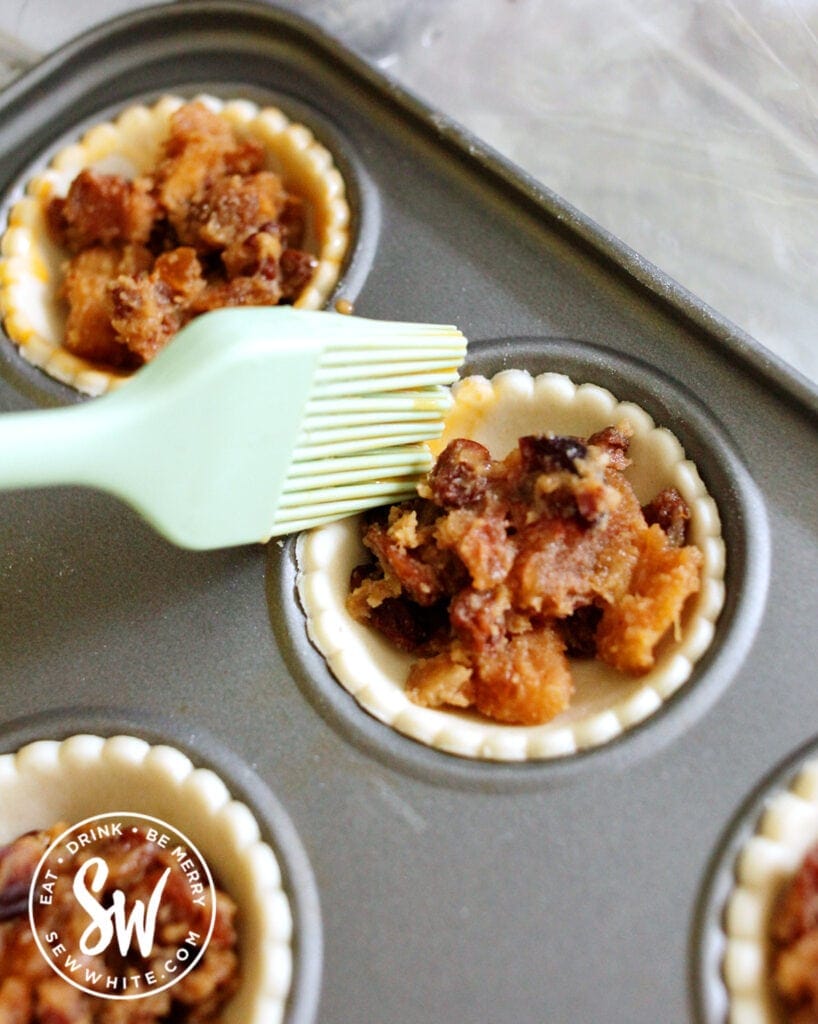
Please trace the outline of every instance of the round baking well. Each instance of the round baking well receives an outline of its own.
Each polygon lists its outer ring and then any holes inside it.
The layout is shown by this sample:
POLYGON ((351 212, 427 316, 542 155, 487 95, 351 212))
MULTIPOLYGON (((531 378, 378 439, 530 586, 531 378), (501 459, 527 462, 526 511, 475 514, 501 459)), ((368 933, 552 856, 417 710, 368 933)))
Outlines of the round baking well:
POLYGON ((746 802, 728 828, 709 873, 697 920, 695 961, 698 1009, 701 1020, 707 1024, 785 1024, 790 1018, 777 986, 776 973, 781 971, 781 984, 794 994, 793 1014, 802 995, 807 1004, 807 991, 794 995, 801 989, 803 953, 815 939, 815 928, 808 923, 810 910, 797 911, 793 902, 785 909, 784 897, 797 876, 802 873, 796 900, 809 893, 815 866, 801 867, 818 843, 818 745, 813 742, 775 769, 746 802), (794 910, 804 934, 792 935, 791 917, 794 910), (790 924, 783 924, 783 914, 790 916, 790 924), (772 937, 778 929, 778 943, 772 937), (792 988, 793 978, 801 980, 792 988))
POLYGON ((353 247, 349 194, 358 199, 358 182, 347 182, 353 163, 342 157, 343 176, 332 153, 311 129, 268 102, 245 99, 239 87, 230 95, 171 95, 126 105, 75 130, 21 177, 19 188, 11 193, 0 251, 0 306, 5 332, 26 361, 64 384, 94 396, 121 384, 186 318, 223 303, 275 304, 277 295, 303 309, 326 306, 350 262, 353 247), (205 153, 211 133, 192 119, 173 121, 187 101, 197 104, 222 124, 226 157, 205 153), (60 211, 58 205, 84 170, 126 181, 121 187, 89 180, 60 211), (198 166, 208 160, 220 168, 217 183, 206 186, 196 178, 198 166), (310 277, 299 268, 306 258, 297 249, 314 258, 310 277), (144 328, 125 322, 134 312, 144 319, 144 328), (277 221, 274 228, 263 222, 268 214, 277 221), (186 271, 178 254, 187 254, 186 271), (295 291, 288 298, 287 280, 295 291))
MULTIPOLYGON (((3 728, 0 762, 0 847, 33 830, 80 827, 83 845, 95 826, 100 830, 124 828, 119 819, 135 822, 152 842, 167 829, 168 850, 181 843, 200 859, 216 885, 235 904, 239 982, 218 1017, 227 1024, 253 1024, 272 1020, 306 1024, 314 1019, 321 958, 320 920, 306 857, 284 813, 264 787, 240 768, 241 788, 248 793, 248 801, 235 799, 223 778, 236 769, 232 756, 202 741, 216 757, 189 756, 163 734, 152 733, 149 741, 133 733, 127 720, 112 716, 72 711, 60 716, 50 715, 3 728), (65 734, 64 725, 78 730, 65 734)), ((208 969, 207 948, 202 953, 202 965, 208 969)), ((144 984, 161 982, 145 976, 144 984)))
MULTIPOLYGON (((600 671, 596 661, 572 663, 576 690, 569 709, 544 726, 499 725, 474 715, 414 705, 403 691, 409 659, 348 615, 344 605, 350 570, 362 560, 358 525, 344 521, 298 539, 296 586, 307 617, 299 627, 309 635, 310 643, 293 642, 292 654, 302 662, 301 678, 320 690, 324 703, 333 694, 333 707, 348 723, 357 716, 348 700, 338 700, 339 683, 354 696, 358 718, 362 709, 397 732, 437 751, 479 761, 565 761, 618 741, 654 718, 664 718, 669 705, 689 690, 700 690, 706 664, 715 658, 723 664, 718 678, 725 679, 725 664, 736 666, 743 643, 755 627, 745 613, 740 630, 727 642, 739 597, 731 588, 765 586, 765 530, 745 532, 754 498, 752 485, 717 428, 686 394, 648 368, 582 344, 546 341, 474 346, 464 375, 480 374, 456 387, 457 401, 443 440, 465 435, 486 444, 496 456, 505 455, 523 434, 545 431, 582 436, 626 420, 635 433, 631 441, 632 466, 626 472, 640 502, 648 502, 660 488, 676 486, 691 508, 689 538, 703 553, 700 590, 686 603, 680 634, 662 641, 654 668, 631 678, 613 670, 600 671), (724 530, 717 501, 733 501, 740 495, 739 516, 732 507, 724 530), (680 423, 685 428, 684 447, 672 430, 680 423), (744 554, 748 545, 756 546, 756 558, 748 561, 744 554), (329 670, 314 658, 315 648, 326 658, 329 670), (652 407, 662 411, 659 427, 650 414, 652 407), (570 377, 551 369, 556 366, 570 370, 570 377), (715 482, 705 486, 700 469, 715 482), (510 363, 527 370, 502 370, 510 363), (603 380, 611 389, 589 382, 603 380)), ((393 753, 414 758, 408 747, 387 743, 393 753)), ((290 630, 298 628, 291 615, 290 630)))

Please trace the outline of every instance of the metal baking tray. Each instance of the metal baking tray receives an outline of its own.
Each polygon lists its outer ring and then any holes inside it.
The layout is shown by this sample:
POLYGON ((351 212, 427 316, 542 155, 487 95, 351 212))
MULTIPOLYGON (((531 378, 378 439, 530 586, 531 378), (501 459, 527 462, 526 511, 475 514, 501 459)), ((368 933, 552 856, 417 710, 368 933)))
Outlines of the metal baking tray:
MULTIPOLYGON (((422 747, 368 717, 335 682, 307 640, 294 593, 294 542, 198 554, 173 548, 112 498, 76 489, 0 494, 0 751, 78 731, 127 732, 172 743, 215 770, 253 807, 281 859, 296 914, 296 974, 287 1019, 304 1024, 579 1021, 592 1024, 703 1020, 712 978, 698 968, 707 936, 697 924, 706 879, 725 829, 763 778, 815 733, 818 594, 817 391, 718 315, 566 203, 381 76, 310 24, 268 6, 216 0, 144 9, 94 29, 43 61, 0 95, 0 187, 7 207, 31 172, 68 138, 131 100, 198 91, 270 101, 310 126, 334 153, 350 186, 355 240, 339 291, 364 316, 457 323, 471 340, 467 370, 489 374, 506 366, 563 371, 640 403, 677 433, 720 506, 728 555, 727 600, 713 644, 690 681, 655 716, 607 746, 553 762, 518 764, 473 763, 422 747)), ((0 410, 76 402, 75 395, 23 363, 4 337, 0 341, 0 410)))

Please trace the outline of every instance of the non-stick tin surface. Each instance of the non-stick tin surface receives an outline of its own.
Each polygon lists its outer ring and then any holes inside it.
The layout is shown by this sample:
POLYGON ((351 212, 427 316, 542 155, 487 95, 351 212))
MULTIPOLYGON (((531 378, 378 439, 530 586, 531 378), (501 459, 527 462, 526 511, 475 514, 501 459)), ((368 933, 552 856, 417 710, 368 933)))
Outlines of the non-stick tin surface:
MULTIPOLYGON (((294 910, 294 982, 287 1013, 292 1022, 571 1021, 641 1024, 691 1019, 704 1002, 692 990, 719 984, 717 972, 694 972, 704 938, 694 922, 718 839, 758 781, 814 734, 818 545, 816 395, 811 387, 765 357, 752 342, 567 206, 374 74, 315 29, 269 7, 208 1, 156 7, 103 26, 60 51, 10 87, 0 102, 0 181, 7 210, 31 175, 70 139, 134 101, 204 92, 274 104, 304 124, 331 150, 346 179, 353 212, 353 242, 338 292, 363 316, 457 323, 471 340, 466 371, 490 374, 507 367, 559 371, 637 403, 678 436, 719 506, 727 555, 726 598, 713 641, 686 684, 645 721, 598 748, 549 760, 499 764, 434 751, 374 720, 337 684, 308 638, 296 596, 295 539, 263 546, 196 554, 170 546, 112 498, 76 489, 0 494, 0 750, 11 751, 34 739, 123 732, 174 745, 217 773, 248 803, 279 860, 294 910)), ((14 345, 1 339, 0 406, 4 411, 78 401, 76 395, 20 360, 14 345)))

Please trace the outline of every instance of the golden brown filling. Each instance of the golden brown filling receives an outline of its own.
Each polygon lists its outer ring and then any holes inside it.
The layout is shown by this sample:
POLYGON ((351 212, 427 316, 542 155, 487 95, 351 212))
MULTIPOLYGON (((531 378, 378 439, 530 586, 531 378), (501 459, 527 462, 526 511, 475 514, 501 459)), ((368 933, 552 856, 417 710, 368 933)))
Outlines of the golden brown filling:
POLYGON ((594 657, 626 673, 639 674, 653 667, 657 643, 679 622, 686 599, 700 588, 702 552, 685 542, 690 510, 675 489, 664 490, 642 509, 623 471, 628 465, 628 429, 608 427, 586 439, 546 435, 523 437, 505 460, 493 460, 485 447, 471 440, 453 440, 442 453, 417 498, 365 518, 362 540, 375 558, 353 571, 348 606, 353 617, 379 630, 395 645, 418 656, 408 672, 407 693, 414 702, 431 707, 473 708, 492 719, 512 724, 539 724, 568 708, 574 685, 568 656, 594 657))
MULTIPOLYGON (((239 969, 234 922, 237 908, 228 895, 216 889, 216 913, 213 934, 200 962, 173 986, 139 999, 102 999, 79 990, 56 974, 34 942, 28 916, 28 894, 37 865, 48 846, 66 830, 63 823, 48 830, 29 832, 0 850, 0 1020, 5 1024, 118 1024, 133 1020, 146 1024, 161 1021, 204 1022, 217 1020, 222 1007, 239 985, 239 969)), ((208 897, 205 907, 196 905, 177 869, 168 876, 151 953, 145 957, 132 948, 123 957, 115 943, 102 954, 82 957, 83 979, 86 986, 95 972, 102 980, 112 974, 139 979, 152 970, 158 976, 180 940, 188 931, 206 932, 211 910, 208 897)), ((109 872, 102 895, 118 889, 126 893, 128 909, 137 898, 147 903, 165 868, 179 868, 169 849, 162 848, 139 831, 98 842, 94 852, 105 859, 109 872)), ((79 937, 89 920, 76 901, 67 897, 72 884, 66 867, 66 874, 56 870, 53 904, 37 919, 44 931, 79 937)), ((105 993, 104 981, 99 980, 99 991, 105 993)), ((81 851, 73 867, 82 862, 81 851)))
POLYGON ((87 169, 78 173, 65 197, 51 199, 45 213, 51 237, 70 254, 61 291, 68 307, 64 346, 78 356, 119 367, 135 367, 151 359, 187 321, 205 311, 226 306, 293 303, 313 276, 318 259, 301 249, 305 237, 305 210, 302 200, 285 189, 279 176, 265 168, 265 151, 261 142, 239 138, 230 124, 199 101, 183 105, 171 116, 169 133, 161 158, 152 172, 132 180, 87 169))
POLYGON ((774 987, 783 1004, 786 1019, 792 1024, 818 1024, 818 846, 814 846, 807 854, 798 872, 782 893, 774 909, 771 925, 771 936, 773 944, 773 977, 774 987))

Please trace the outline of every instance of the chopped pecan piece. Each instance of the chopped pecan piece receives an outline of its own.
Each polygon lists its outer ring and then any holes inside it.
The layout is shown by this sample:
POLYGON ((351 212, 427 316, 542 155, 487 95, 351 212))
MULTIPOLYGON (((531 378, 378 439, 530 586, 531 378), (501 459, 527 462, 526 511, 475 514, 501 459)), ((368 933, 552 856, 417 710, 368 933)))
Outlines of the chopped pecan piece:
POLYGON ((56 241, 70 252, 76 253, 97 245, 109 247, 115 244, 136 243, 145 245, 150 238, 157 213, 157 204, 151 193, 150 179, 141 178, 131 181, 112 174, 102 174, 86 168, 79 173, 70 186, 66 197, 53 199, 47 208, 46 215, 50 230, 56 241))
POLYGON ((69 310, 65 330, 65 347, 76 355, 117 366, 137 366, 139 361, 119 337, 113 324, 114 302, 110 284, 122 275, 133 276, 146 272, 151 263, 151 255, 144 247, 128 246, 120 249, 96 246, 78 253, 69 263, 64 276, 62 295, 67 301, 69 310))
POLYGON ((463 508, 478 503, 486 491, 488 484, 487 475, 491 462, 490 454, 486 448, 474 441, 459 439, 450 443, 438 458, 434 467, 429 476, 428 485, 432 501, 441 507, 447 509, 463 508))
POLYGON ((623 425, 619 427, 608 426, 588 437, 588 446, 595 446, 602 449, 608 456, 610 466, 615 469, 622 470, 626 469, 630 463, 628 456, 631 437, 631 431, 623 425))
POLYGON ((670 544, 675 547, 682 547, 686 543, 690 511, 683 497, 676 488, 668 488, 661 491, 642 509, 646 522, 650 525, 656 524, 664 531, 670 544))
POLYGON ((282 300, 292 302, 298 297, 305 287, 312 279, 318 264, 317 259, 308 253, 289 248, 283 251, 279 263, 279 268, 282 300))
POLYGON ((205 287, 200 264, 193 248, 181 247, 158 256, 149 274, 121 275, 114 280, 110 287, 113 305, 111 325, 116 333, 116 340, 143 362, 148 361, 158 352, 189 318, 188 306, 201 294, 205 287))

